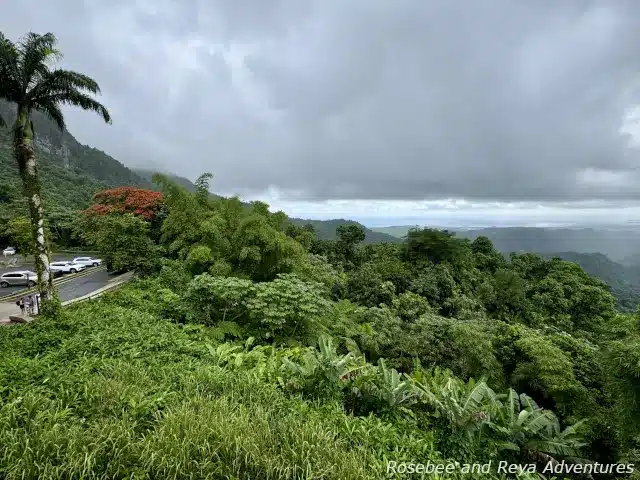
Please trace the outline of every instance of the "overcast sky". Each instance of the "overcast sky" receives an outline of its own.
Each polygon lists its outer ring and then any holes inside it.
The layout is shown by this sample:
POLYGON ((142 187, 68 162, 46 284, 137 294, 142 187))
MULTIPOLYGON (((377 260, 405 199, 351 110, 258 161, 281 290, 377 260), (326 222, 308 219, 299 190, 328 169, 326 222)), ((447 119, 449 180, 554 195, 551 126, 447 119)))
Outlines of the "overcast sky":
POLYGON ((27 31, 56 33, 65 56, 63 66, 85 72, 98 80, 114 123, 108 127, 86 112, 68 112, 68 128, 79 141, 102 149, 127 165, 152 165, 194 179, 205 170, 214 173, 213 191, 266 200, 293 215, 317 218, 350 217, 378 224, 397 224, 408 218, 417 223, 485 218, 485 223, 533 223, 602 218, 622 222, 640 218, 635 206, 640 198, 639 150, 634 145, 634 106, 640 102, 640 13, 637 0, 117 0, 3 0, 1 29, 14 40, 27 31))

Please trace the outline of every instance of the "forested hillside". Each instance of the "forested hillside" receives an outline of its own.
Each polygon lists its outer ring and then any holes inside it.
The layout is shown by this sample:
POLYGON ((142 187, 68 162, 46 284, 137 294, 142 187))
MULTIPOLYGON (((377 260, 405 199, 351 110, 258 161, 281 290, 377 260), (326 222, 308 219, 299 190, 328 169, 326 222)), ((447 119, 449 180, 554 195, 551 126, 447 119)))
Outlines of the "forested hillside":
POLYGON ((156 172, 155 170, 151 169, 134 168, 133 171, 135 173, 145 180, 151 184, 153 183, 153 175, 156 173, 165 173, 172 181, 181 186, 192 192, 196 191, 196 187, 193 182, 188 179, 171 173, 163 172, 156 172))
MULTIPOLYGON (((9 478, 90 478, 98 473, 106 478, 371 479, 407 477, 389 468, 390 463, 414 462, 458 465, 446 478, 476 478, 459 469, 465 464, 495 462, 484 478, 505 480, 510 477, 495 470, 498 461, 535 466, 541 474, 558 465, 586 465, 595 474, 613 464, 639 464, 640 429, 640 323, 638 316, 618 313, 609 289, 574 263, 525 253, 504 257, 485 236, 470 241, 439 230, 413 230, 402 244, 363 245, 364 231, 357 225, 339 225, 334 241, 317 239, 312 225, 297 227, 259 201, 247 207, 237 200, 210 196, 205 175, 193 193, 162 176, 156 178, 162 193, 136 189, 106 191, 83 216, 83 240, 96 249, 113 269, 138 271, 141 279, 107 298, 45 316, 32 325, 0 329, 0 475, 9 478)), ((544 478, 570 478, 550 472, 544 478)))
MULTIPOLYGON (((47 216, 55 241, 75 245, 71 235, 71 224, 78 211, 87 207, 96 192, 109 187, 124 185, 151 187, 151 183, 133 172, 116 160, 101 151, 81 144, 67 131, 61 132, 47 119, 37 112, 32 115, 36 134, 36 150, 38 155, 40 176, 47 216)), ((11 219, 28 216, 27 204, 22 194, 22 188, 17 166, 12 154, 12 139, 10 127, 0 128, 0 220, 0 247, 9 241, 5 229, 11 219)), ((0 113, 10 126, 15 114, 11 106, 0 100, 0 113)))
MULTIPOLYGON (((86 176, 100 184, 113 186, 117 185, 150 186, 152 183, 138 175, 118 161, 102 151, 79 143, 67 130, 61 132, 55 124, 38 112, 34 112, 32 117, 36 134, 36 147, 43 164, 50 163, 60 167, 69 173, 80 176, 86 176)), ((0 100, 0 113, 5 119, 8 125, 12 124, 15 117, 15 109, 9 104, 0 100)), ((10 137, 7 136, 9 129, 5 128, 0 142, 5 151, 1 159, 3 168, 7 161, 6 150, 10 145, 10 137)), ((48 183, 43 181, 44 186, 48 183)))
POLYGON ((564 260, 577 263, 589 274, 600 279, 609 286, 617 301, 618 308, 624 311, 635 311, 640 304, 640 267, 626 266, 613 261, 603 254, 596 253, 559 252, 561 253, 549 254, 545 255, 546 258, 560 257, 564 260))

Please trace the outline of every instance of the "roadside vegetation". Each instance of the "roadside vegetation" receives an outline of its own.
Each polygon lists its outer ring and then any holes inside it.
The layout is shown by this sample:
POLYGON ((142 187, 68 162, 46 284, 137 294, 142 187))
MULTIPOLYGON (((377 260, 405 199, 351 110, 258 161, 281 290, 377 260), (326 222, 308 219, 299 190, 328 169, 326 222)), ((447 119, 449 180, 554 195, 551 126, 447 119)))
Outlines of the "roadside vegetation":
MULTIPOLYGON (((500 460, 544 466, 549 462, 640 463, 638 447, 640 428, 640 316, 619 313, 608 287, 573 263, 526 254, 504 258, 486 238, 462 240, 447 232, 428 229, 412 230, 403 244, 362 245, 363 232, 356 224, 338 227, 335 240, 318 240, 312 226, 293 225, 282 212, 271 213, 265 203, 242 204, 237 198, 220 199, 209 195, 210 174, 201 176, 193 193, 162 176, 155 177, 161 196, 127 189, 100 194, 80 218, 86 241, 119 269, 135 269, 140 279, 103 299, 41 318, 31 325, 0 329, 0 478, 95 478, 384 479, 388 461, 483 463, 500 460)), ((482 478, 507 478, 494 472, 482 478)))

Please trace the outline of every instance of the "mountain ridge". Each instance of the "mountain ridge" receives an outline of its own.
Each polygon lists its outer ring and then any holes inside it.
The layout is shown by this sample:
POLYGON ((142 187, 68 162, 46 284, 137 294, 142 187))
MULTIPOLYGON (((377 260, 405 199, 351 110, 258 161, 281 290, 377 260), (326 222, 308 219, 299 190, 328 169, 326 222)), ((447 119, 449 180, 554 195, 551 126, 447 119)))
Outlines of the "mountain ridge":
MULTIPOLYGON (((101 150, 82 144, 66 129, 62 131, 46 117, 38 112, 32 112, 32 120, 34 125, 35 137, 34 143, 39 156, 40 163, 51 162, 71 172, 92 177, 98 182, 109 186, 128 185, 144 187, 148 187, 152 185, 116 159, 101 150)), ((0 113, 9 125, 15 120, 15 106, 0 100, 0 113)), ((0 141, 10 148, 9 128, 4 128, 4 141, 0 141)))

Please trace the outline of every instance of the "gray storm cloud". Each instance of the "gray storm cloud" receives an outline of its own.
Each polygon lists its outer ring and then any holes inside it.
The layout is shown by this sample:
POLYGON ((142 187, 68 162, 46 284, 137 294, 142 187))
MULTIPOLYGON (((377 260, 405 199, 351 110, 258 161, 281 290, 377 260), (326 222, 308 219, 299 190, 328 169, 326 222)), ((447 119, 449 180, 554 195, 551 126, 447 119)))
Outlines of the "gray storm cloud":
POLYGON ((639 158, 620 131, 625 111, 637 101, 634 88, 640 64, 640 10, 633 0, 594 1, 432 0, 342 0, 130 1, 101 0, 52 2, 38 0, 3 5, 3 31, 14 39, 29 30, 55 32, 58 36, 68 65, 98 78, 115 121, 109 128, 83 113, 69 112, 69 129, 82 141, 101 148, 127 164, 161 166, 192 179, 205 170, 213 172, 217 191, 251 194, 275 187, 290 199, 428 199, 454 197, 498 201, 562 201, 592 199, 636 199, 640 194, 639 158))

